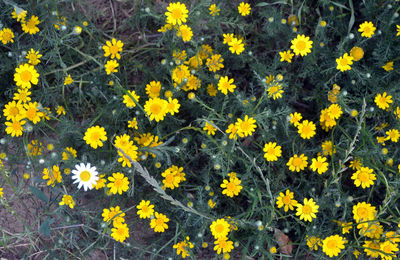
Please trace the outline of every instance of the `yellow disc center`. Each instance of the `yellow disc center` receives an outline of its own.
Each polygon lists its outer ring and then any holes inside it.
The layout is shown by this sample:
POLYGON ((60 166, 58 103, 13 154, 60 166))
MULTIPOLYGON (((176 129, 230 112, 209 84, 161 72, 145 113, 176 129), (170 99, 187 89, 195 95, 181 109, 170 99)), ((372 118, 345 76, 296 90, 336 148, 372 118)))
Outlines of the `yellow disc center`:
POLYGON ((20 77, 22 81, 27 82, 28 82, 32 79, 32 75, 30 71, 25 70, 25 72, 24 70, 21 74, 20 72, 20 77))
POLYGON ((83 181, 86 182, 90 180, 91 176, 91 173, 90 172, 85 170, 84 172, 83 170, 80 174, 80 178, 82 182, 83 181))

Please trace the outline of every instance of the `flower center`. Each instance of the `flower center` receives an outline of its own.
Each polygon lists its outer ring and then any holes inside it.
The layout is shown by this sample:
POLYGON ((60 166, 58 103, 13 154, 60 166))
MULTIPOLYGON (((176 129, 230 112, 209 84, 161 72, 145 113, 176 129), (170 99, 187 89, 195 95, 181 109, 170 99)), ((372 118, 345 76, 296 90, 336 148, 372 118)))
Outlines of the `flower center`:
POLYGON ((293 159, 293 165, 297 167, 300 167, 302 165, 303 161, 300 157, 297 157, 293 159))
POLYGON ((268 147, 267 153, 273 155, 275 154, 275 149, 271 147, 269 149, 268 147))
POLYGON ((149 211, 149 207, 145 205, 144 205, 141 210, 143 210, 141 211, 145 213, 149 211))
POLYGON ((303 125, 302 132, 305 134, 309 134, 311 131, 311 129, 309 125, 303 125))
POLYGON ((92 141, 98 141, 100 138, 100 133, 99 132, 95 132, 91 134, 91 137, 92 141))
POLYGON ((168 174, 165 178, 166 182, 169 183, 173 183, 174 177, 171 173, 169 176, 168 174))
POLYGON ((32 75, 30 71, 27 70, 23 71, 21 74, 20 72, 20 77, 22 81, 27 82, 28 82, 32 79, 32 75))
POLYGON ((10 33, 8 32, 3 32, 3 36, 2 34, 4 40, 8 42, 9 41, 13 38, 12 37, 10 33))
POLYGON ((9 114, 14 117, 19 114, 19 109, 16 107, 12 107, 11 109, 10 107, 9 114))
POLYGON ((114 186, 119 187, 120 187, 124 184, 123 183, 121 179, 116 179, 114 183, 114 186))
POLYGON ((91 173, 90 172, 85 170, 86 171, 82 171, 80 174, 80 177, 81 181, 85 182, 89 181, 91 177, 91 173))
POLYGON ((347 60, 344 58, 343 57, 340 61, 340 63, 342 66, 346 66, 347 64, 347 60))
POLYGON ((15 130, 13 131, 17 131, 21 129, 21 125, 19 121, 15 121, 14 123, 13 121, 12 128, 15 130))
POLYGON ((310 214, 312 210, 310 206, 308 205, 304 205, 302 209, 303 214, 310 214))
POLYGON ((164 222, 163 219, 158 218, 156 221, 156 225, 159 226, 163 226, 164 222))
MULTIPOLYGON (((282 200, 283 203, 287 205, 290 204, 291 200, 292 199, 288 196, 284 196, 282 200)), ((303 210, 304 212, 304 208, 303 206, 303 210)))
POLYGON ((30 29, 34 29, 35 27, 35 20, 31 19, 27 22, 27 27, 30 29))
POLYGON ((365 183, 363 182, 368 182, 369 180, 369 174, 365 172, 360 172, 358 176, 358 178, 361 182, 365 183))
POLYGON ((230 182, 227 184, 227 189, 230 191, 234 191, 236 187, 236 185, 234 183, 230 182))
POLYGON ((368 214, 368 210, 364 208, 358 208, 357 210, 357 214, 360 219, 365 218, 366 218, 368 214))
POLYGON ((305 49, 306 47, 306 43, 303 41, 298 41, 296 44, 296 48, 301 51, 305 49))
POLYGON ((36 116, 36 110, 37 109, 31 108, 27 110, 26 114, 27 118, 32 119, 36 116))
POLYGON ((172 10, 171 14, 174 19, 180 19, 182 17, 182 13, 180 9, 179 8, 175 8, 177 9, 172 10))
POLYGON ((161 106, 158 104, 152 104, 150 110, 152 114, 159 114, 161 111, 161 106))
POLYGON ((117 54, 119 49, 118 46, 114 45, 112 45, 109 49, 110 53, 113 54, 117 54))
POLYGON ((329 249, 333 249, 337 247, 337 242, 334 240, 330 240, 327 242, 327 246, 329 249))
POLYGON ((245 122, 242 122, 240 126, 242 131, 249 131, 250 127, 250 125, 247 121, 243 121, 245 122))
POLYGON ((215 231, 218 233, 222 233, 224 230, 224 225, 222 224, 218 224, 217 226, 216 224, 215 231))

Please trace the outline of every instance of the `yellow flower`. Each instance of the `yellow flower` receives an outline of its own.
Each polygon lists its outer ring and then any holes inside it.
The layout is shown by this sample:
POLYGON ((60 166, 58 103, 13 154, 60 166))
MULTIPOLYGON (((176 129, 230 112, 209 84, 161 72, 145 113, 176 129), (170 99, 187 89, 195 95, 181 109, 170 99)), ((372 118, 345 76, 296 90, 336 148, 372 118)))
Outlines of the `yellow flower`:
POLYGON ((234 35, 235 34, 223 34, 224 39, 223 40, 223 44, 228 44, 235 38, 234 35))
POLYGON ((13 43, 14 41, 14 34, 11 29, 7 28, 2 28, 4 29, 0 30, 0 41, 4 44, 6 44, 10 42, 13 43))
POLYGON ((321 146, 322 148, 323 153, 325 156, 330 155, 337 152, 336 151, 335 147, 332 142, 333 141, 328 140, 324 142, 323 142, 321 146))
POLYGON ((126 192, 129 188, 129 182, 128 177, 124 177, 126 176, 122 173, 118 172, 114 173, 113 172, 112 176, 108 177, 109 182, 107 185, 108 188, 110 188, 110 192, 116 195, 117 191, 119 195, 122 195, 122 192, 126 192))
POLYGON ((119 64, 116 60, 110 60, 105 64, 105 68, 107 75, 109 75, 113 72, 118 72, 117 66, 118 68, 119 64))
POLYGON ((157 122, 164 120, 164 118, 167 113, 167 109, 168 103, 166 100, 158 98, 151 98, 144 104, 144 109, 151 121, 154 120, 157 122))
POLYGON ((63 195, 62 200, 63 201, 59 202, 59 205, 66 205, 70 207, 72 209, 73 209, 75 205, 75 201, 73 200, 72 196, 68 195, 63 195))
POLYGON ((290 42, 292 43, 291 47, 296 55, 306 56, 309 53, 311 53, 311 49, 312 47, 313 41, 309 41, 310 37, 303 35, 298 35, 298 36, 290 42))
POLYGON ((234 248, 233 243, 232 241, 227 240, 227 238, 225 237, 221 237, 223 238, 220 238, 214 242, 215 246, 214 247, 214 251, 217 251, 217 254, 220 254, 221 252, 225 254, 225 253, 229 253, 234 248))
POLYGON ((316 250, 318 250, 318 246, 322 246, 322 242, 320 238, 315 236, 311 236, 310 238, 307 234, 306 238, 307 240, 307 246, 312 250, 318 251, 316 250))
POLYGON ((117 241, 121 242, 125 241, 125 239, 129 237, 129 229, 126 223, 121 223, 117 225, 114 225, 114 228, 111 229, 111 237, 112 237, 117 241))
POLYGON ((228 91, 233 93, 235 88, 236 88, 236 85, 232 84, 234 81, 234 79, 229 79, 228 76, 224 76, 219 79, 218 86, 218 90, 220 90, 223 94, 227 95, 228 91))
POLYGON ((210 208, 214 208, 216 204, 216 202, 215 202, 211 199, 209 199, 208 204, 208 205, 210 208))
POLYGON ((231 123, 228 127, 228 130, 227 128, 226 133, 230 134, 229 137, 229 139, 235 139, 236 141, 237 137, 237 127, 236 129, 235 124, 231 123))
POLYGON ((187 54, 185 50, 179 51, 181 50, 173 50, 173 55, 172 53, 173 60, 175 63, 180 64, 186 60, 187 56, 187 54))
MULTIPOLYGON (((4 195, 3 188, 0 187, 0 196, 2 199, 4 195)), ((1 161, 0 160, 0 162, 1 162, 1 161)), ((1 169, 1 168, 0 167, 0 169, 1 169)))
POLYGON ((65 115, 66 113, 66 112, 63 106, 57 106, 56 111, 56 113, 59 115, 63 115, 61 114, 65 115))
POLYGON ((22 30, 26 33, 33 34, 37 34, 35 33, 39 32, 39 28, 37 26, 40 22, 37 16, 33 15, 32 15, 30 19, 26 22, 22 22, 22 30))
POLYGON ((354 184, 358 187, 361 185, 363 189, 367 188, 374 184, 374 180, 376 180, 376 178, 375 174, 372 173, 373 171, 374 170, 367 167, 362 167, 356 171, 352 176, 351 179, 354 180, 354 184))
POLYGON ((296 127, 298 126, 300 121, 301 121, 302 117, 302 115, 300 113, 296 112, 292 113, 290 115, 290 123, 294 125, 296 127))
POLYGON ((178 38, 180 36, 184 42, 186 42, 190 41, 193 35, 193 33, 190 27, 184 24, 178 27, 177 34, 178 38))
POLYGON ((284 207, 284 211, 287 212, 290 208, 290 210, 294 210, 294 208, 298 203, 297 201, 293 199, 294 197, 294 193, 289 190, 286 190, 285 193, 280 192, 278 197, 277 198, 276 205, 277 203, 278 208, 280 208, 284 207))
POLYGON ((376 28, 372 22, 365 21, 364 23, 360 24, 358 31, 363 33, 361 35, 362 37, 371 38, 373 36, 376 29, 376 28))
POLYGON ((359 233, 361 236, 365 236, 374 239, 378 239, 382 236, 383 232, 383 226, 378 222, 368 222, 366 223, 361 223, 357 225, 357 227, 359 230, 360 228, 359 233))
POLYGON ((360 202, 356 204, 358 205, 354 205, 352 211, 354 220, 358 223, 361 222, 370 221, 375 219, 376 213, 376 208, 370 204, 365 202, 360 202))
POLYGON ((377 250, 380 250, 380 244, 375 240, 371 241, 365 241, 363 246, 364 248, 364 250, 367 256, 370 256, 371 258, 375 258, 379 257, 379 251, 377 250))
POLYGON ((23 126, 26 122, 25 120, 20 121, 19 119, 12 118, 12 122, 5 122, 6 127, 7 126, 6 130, 7 134, 9 134, 13 137, 18 137, 22 135, 24 129, 23 126))
POLYGON ((211 56, 211 57, 207 59, 206 64, 206 65, 209 69, 209 71, 215 72, 221 69, 222 68, 224 68, 224 65, 222 63, 224 60, 221 56, 220 54, 215 54, 211 56))
POLYGON ((161 83, 158 81, 151 81, 148 85, 147 83, 145 90, 146 90, 146 94, 150 97, 148 98, 156 98, 160 96, 161 87, 161 83))
POLYGON ((224 189, 222 192, 222 194, 226 195, 229 197, 237 196, 242 189, 243 187, 239 184, 241 184, 241 180, 236 177, 230 177, 229 180, 224 179, 222 184, 219 186, 224 189))
POLYGON ((121 59, 120 52, 122 52, 123 46, 124 45, 119 39, 118 41, 114 38, 112 38, 111 42, 109 41, 106 42, 106 45, 102 46, 102 47, 104 51, 104 56, 106 57, 110 56, 110 59, 115 59, 113 58, 121 59))
POLYGON ((207 93, 211 96, 216 96, 218 92, 217 89, 214 84, 211 83, 207 85, 207 93))
POLYGON ((65 76, 64 83, 64 85, 69 85, 73 83, 74 81, 69 73, 66 78, 65 76))
POLYGON ((263 149, 264 153, 264 158, 268 161, 277 161, 279 156, 280 158, 282 153, 281 146, 276 146, 278 145, 274 142, 270 142, 265 144, 263 149))
POLYGON ((346 53, 343 56, 336 59, 337 65, 337 67, 336 68, 342 72, 349 70, 351 70, 351 65, 353 64, 353 60, 354 58, 346 53))
POLYGON ((384 70, 388 72, 389 71, 393 70, 393 67, 394 63, 395 62, 391 61, 389 62, 388 62, 383 66, 382 67, 384 70))
POLYGON ((389 140, 389 139, 393 142, 397 143, 400 137, 400 135, 399 130, 395 129, 391 129, 387 131, 386 132, 387 137, 384 139, 389 140))
POLYGON ((14 93, 13 101, 14 100, 24 103, 31 101, 31 96, 30 98, 31 92, 26 88, 19 88, 18 87, 17 92, 14 93))
POLYGON ((229 49, 231 52, 232 53, 239 55, 243 52, 245 48, 244 49, 244 44, 243 44, 241 39, 237 39, 236 37, 232 37, 234 38, 227 44, 230 46, 229 49))
POLYGON ((380 244, 380 250, 383 253, 379 252, 379 254, 383 260, 392 260, 394 257, 396 260, 396 252, 400 251, 399 250, 398 245, 395 243, 390 242, 392 241, 385 241, 381 243, 380 244))
POLYGON ((95 185, 94 183, 94 187, 97 191, 98 190, 105 187, 106 182, 105 175, 106 174, 101 174, 103 175, 100 175, 98 180, 97 181, 95 185))
POLYGON ((184 79, 188 79, 190 74, 188 66, 184 65, 179 65, 181 66, 177 66, 172 72, 172 77, 173 81, 177 83, 177 84, 181 84, 184 80, 184 79))
POLYGON ((282 97, 282 93, 284 93, 283 89, 282 91, 282 86, 280 84, 274 83, 273 85, 269 86, 267 90, 268 95, 269 99, 271 97, 275 100, 280 98, 282 97))
POLYGON ((191 238, 187 237, 186 238, 185 240, 173 245, 173 248, 176 249, 177 249, 177 255, 178 255, 182 254, 182 258, 185 258, 190 255, 188 248, 192 248, 195 246, 188 240, 191 238))
POLYGON ((32 65, 36 65, 42 61, 39 60, 43 55, 38 52, 40 51, 35 51, 35 50, 31 48, 31 49, 27 54, 25 57, 26 58, 30 61, 27 62, 32 65))
POLYGON ((32 140, 31 143, 30 143, 27 145, 28 153, 30 156, 36 156, 41 155, 43 151, 42 142, 40 142, 36 140, 32 140))
POLYGON ((377 95, 374 100, 376 104, 379 108, 384 110, 388 108, 393 101, 392 100, 392 96, 387 94, 385 91, 384 93, 380 94, 381 93, 377 94, 377 95))
POLYGON ((4 109, 3 110, 3 114, 6 118, 6 120, 16 119, 19 120, 23 118, 25 113, 24 105, 20 102, 10 101, 10 102, 6 104, 4 109))
POLYGON ((324 239, 322 242, 323 243, 322 248, 323 252, 330 257, 337 256, 345 247, 344 245, 346 240, 342 237, 338 235, 333 235, 324 239))
POLYGON ((235 126, 237 129, 237 134, 241 137, 243 137, 252 136, 255 131, 255 128, 258 126, 254 123, 256 123, 256 120, 252 117, 248 117, 248 115, 245 115, 245 117, 243 120, 240 118, 238 118, 235 124, 235 126))
POLYGON ((27 64, 22 64, 20 65, 15 69, 14 80, 16 83, 16 85, 22 88, 31 88, 31 84, 36 85, 38 84, 38 79, 39 75, 33 65, 27 64))
POLYGON ((397 118, 398 119, 400 120, 400 107, 398 106, 397 106, 395 111, 394 109, 394 114, 397 118))
POLYGON ((164 232, 167 228, 168 230, 168 225, 165 223, 169 222, 169 220, 166 216, 166 215, 156 212, 155 213, 155 217, 152 219, 151 220, 150 224, 151 228, 153 228, 155 232, 164 232))
POLYGON ((169 114, 174 115, 175 113, 179 113, 179 109, 181 105, 179 103, 178 99, 173 99, 170 97, 169 99, 168 97, 167 112, 167 113, 171 113, 169 114))
POLYGON ((178 2, 176 3, 170 3, 167 8, 167 12, 165 12, 166 18, 167 16, 166 23, 174 25, 178 24, 179 25, 183 24, 181 23, 186 23, 187 20, 186 19, 188 16, 188 11, 185 4, 178 2))
POLYGON ((38 123, 43 115, 43 113, 39 111, 37 102, 31 103, 33 102, 29 102, 24 105, 25 111, 24 117, 26 118, 35 124, 38 123))
POLYGON ((218 16, 220 11, 220 9, 215 5, 217 4, 212 4, 212 6, 211 4, 209 8, 210 14, 210 15, 214 16, 218 16))
POLYGON ((74 148, 70 147, 66 147, 64 152, 62 154, 62 160, 66 160, 65 161, 70 159, 78 157, 77 156, 77 152, 74 148))
POLYGON ((315 129, 316 131, 316 127, 315 125, 312 121, 304 120, 296 127, 298 128, 298 132, 303 139, 309 139, 312 137, 316 134, 315 129))
MULTIPOLYGON (((217 130, 216 126, 215 128, 214 125, 210 124, 211 123, 206 122, 204 127, 203 128, 204 131, 207 131, 207 134, 210 135, 215 135, 215 131, 217 130)), ((213 121, 210 122, 213 123, 213 121)))
POLYGON ((314 172, 317 171, 319 175, 327 171, 329 163, 325 161, 327 160, 327 158, 322 156, 318 156, 317 158, 313 158, 312 161, 312 165, 311 163, 310 167, 314 172))
POLYGON ((171 166, 171 167, 166 170, 162 173, 162 177, 164 177, 163 183, 167 189, 168 188, 174 189, 175 187, 179 187, 179 183, 186 180, 184 171, 183 173, 183 167, 178 167, 174 165, 171 166))
POLYGON ((292 59, 294 55, 290 50, 287 51, 279 52, 281 58, 280 60, 281 62, 286 61, 289 63, 293 62, 292 61, 292 59))
POLYGON ((135 116, 132 120, 128 121, 128 128, 132 128, 138 130, 138 123, 136 118, 135 116))
POLYGON ((358 61, 362 59, 364 55, 364 51, 361 47, 355 46, 350 50, 350 56, 352 56, 354 61, 358 61))
POLYGON ((238 7, 238 11, 242 16, 246 16, 250 14, 251 8, 249 3, 247 3, 241 2, 238 7))
POLYGON ((397 32, 396 36, 400 36, 400 26, 398 25, 396 25, 396 28, 397 32))
POLYGON ((108 223, 109 224, 110 224, 112 220, 114 226, 119 224, 125 222, 124 215, 125 217, 125 213, 121 211, 119 206, 115 206, 117 207, 110 207, 110 209, 103 209, 102 218, 103 216, 103 221, 108 223))
POLYGON ((297 209, 296 216, 300 216, 300 220, 302 220, 312 222, 312 218, 316 218, 316 214, 314 214, 318 212, 319 205, 318 207, 311 197, 310 199, 304 198, 304 205, 303 205, 299 203, 296 205, 297 209))
POLYGON ((215 239, 223 238, 227 237, 228 234, 230 230, 230 224, 223 218, 219 219, 215 220, 217 221, 213 221, 210 227, 211 232, 215 239))
POLYGON ((298 172, 306 167, 307 167, 308 163, 307 161, 308 157, 303 154, 302 154, 299 156, 298 157, 296 153, 294 156, 290 158, 287 164, 287 165, 289 168, 289 170, 294 172, 294 171, 298 172))
POLYGON ((125 94, 123 97, 123 103, 129 108, 136 107, 136 103, 139 102, 140 95, 139 97, 134 90, 130 91, 128 90, 127 92, 130 94, 125 94))
POLYGON ((55 186, 56 182, 61 183, 62 179, 61 173, 58 166, 54 165, 53 166, 50 171, 48 168, 44 168, 43 173, 43 180, 48 180, 47 185, 47 186, 51 186, 50 185, 53 187, 55 186))
POLYGON ((148 201, 142 200, 139 205, 136 206, 137 210, 138 208, 137 214, 140 218, 144 219, 149 218, 153 215, 154 211, 154 205, 150 204, 150 201, 148 201))
POLYGON ((22 24, 25 20, 26 14, 27 16, 27 11, 20 8, 18 8, 18 11, 15 7, 14 10, 11 14, 12 14, 12 18, 17 19, 17 22, 21 22, 22 24))
POLYGON ((106 132, 104 128, 104 127, 97 126, 93 126, 93 127, 88 128, 86 132, 85 133, 83 140, 85 140, 87 144, 91 146, 92 148, 96 149, 103 146, 103 141, 106 141, 107 139, 106 132))

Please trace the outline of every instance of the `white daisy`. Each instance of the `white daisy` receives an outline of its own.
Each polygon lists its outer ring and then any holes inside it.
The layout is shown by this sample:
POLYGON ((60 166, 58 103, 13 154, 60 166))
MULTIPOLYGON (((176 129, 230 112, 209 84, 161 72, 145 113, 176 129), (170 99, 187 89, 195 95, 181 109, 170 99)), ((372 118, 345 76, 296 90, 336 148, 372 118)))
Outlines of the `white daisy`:
POLYGON ((91 167, 91 164, 89 163, 86 165, 83 163, 78 164, 75 166, 76 170, 72 170, 73 176, 72 174, 72 179, 76 180, 72 183, 79 183, 78 188, 79 190, 83 185, 84 191, 87 191, 87 189, 91 190, 97 182, 99 178, 98 176, 98 172, 96 171, 96 167, 91 167))

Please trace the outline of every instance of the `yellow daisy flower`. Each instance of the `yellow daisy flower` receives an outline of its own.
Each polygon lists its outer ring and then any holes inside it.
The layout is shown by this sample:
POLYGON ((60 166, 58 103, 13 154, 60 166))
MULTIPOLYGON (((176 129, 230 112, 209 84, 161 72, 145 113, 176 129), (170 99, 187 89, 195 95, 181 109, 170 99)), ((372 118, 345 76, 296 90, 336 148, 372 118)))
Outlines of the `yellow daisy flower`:
POLYGON ((85 140, 87 144, 91 146, 92 148, 96 149, 103 146, 103 141, 106 141, 107 139, 106 132, 104 128, 104 127, 97 126, 93 126, 93 127, 88 128, 86 132, 85 133, 83 140, 85 140))
POLYGON ((119 39, 118 41, 114 38, 112 38, 111 42, 109 41, 106 42, 106 45, 102 46, 102 48, 104 51, 104 56, 106 57, 110 56, 110 59, 115 59, 113 58, 121 59, 120 52, 122 52, 123 46, 124 45, 119 39))
POLYGON ((289 190, 286 190, 285 193, 280 192, 276 202, 276 203, 279 209, 280 208, 284 207, 284 211, 287 212, 290 208, 290 210, 294 210, 294 208, 298 203, 297 201, 293 199, 294 197, 294 193, 289 190))
POLYGON ((291 47, 296 55, 306 56, 309 53, 311 53, 311 49, 312 47, 313 41, 310 41, 310 37, 303 35, 298 35, 298 36, 290 42, 292 43, 291 47))
POLYGON ((289 168, 289 170, 295 172, 293 171, 299 172, 300 170, 304 170, 305 166, 306 168, 308 164, 307 159, 309 158, 303 154, 302 153, 299 157, 296 153, 294 156, 290 158, 287 164, 287 165, 289 168))
POLYGON ((318 207, 311 197, 310 199, 304 198, 304 205, 303 205, 299 203, 296 205, 297 209, 296 216, 300 216, 300 220, 302 220, 312 222, 312 218, 316 218, 316 214, 314 214, 318 212, 319 205, 318 207))
POLYGON ((22 64, 20 65, 15 69, 14 80, 16 83, 16 85, 22 88, 31 88, 31 84, 36 85, 38 84, 38 79, 39 75, 33 65, 28 64, 26 63, 27 64, 22 64))

